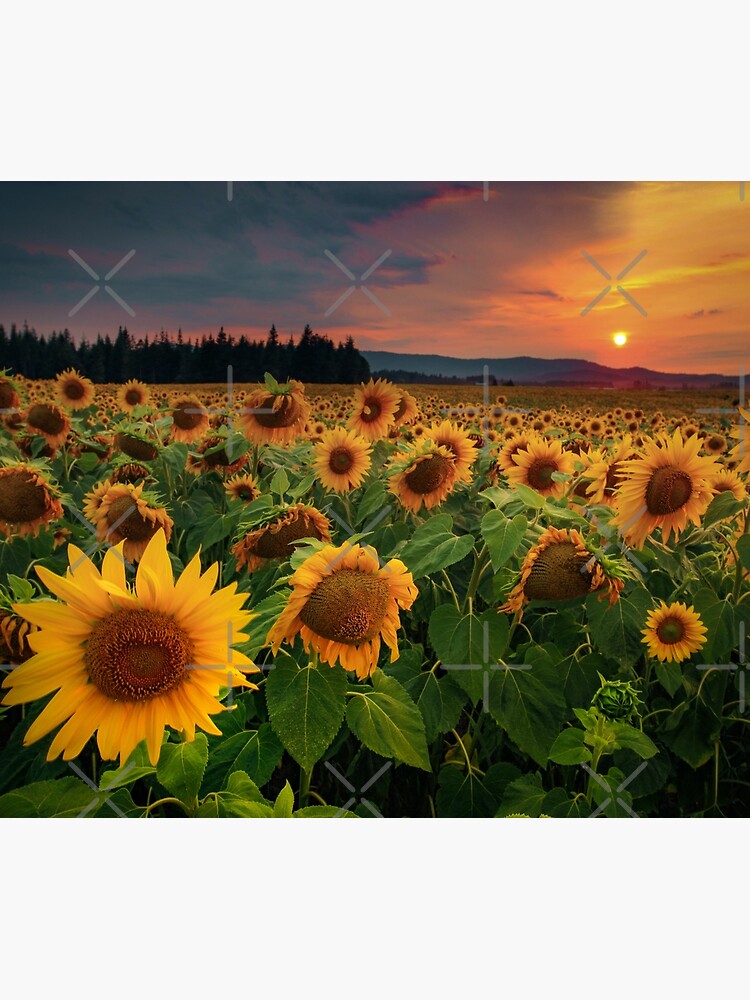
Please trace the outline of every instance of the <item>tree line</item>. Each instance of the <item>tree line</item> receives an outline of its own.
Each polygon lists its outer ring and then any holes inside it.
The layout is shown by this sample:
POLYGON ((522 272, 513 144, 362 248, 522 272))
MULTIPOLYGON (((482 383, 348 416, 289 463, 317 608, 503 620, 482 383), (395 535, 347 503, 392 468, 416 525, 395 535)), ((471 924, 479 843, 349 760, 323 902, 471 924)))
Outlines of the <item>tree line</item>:
POLYGON ((371 377, 368 362, 357 349, 351 336, 336 345, 330 338, 313 332, 308 323, 297 342, 293 336, 283 341, 273 324, 265 340, 252 340, 243 335, 237 339, 220 329, 217 335, 210 334, 199 339, 184 339, 180 330, 175 338, 164 332, 152 337, 134 338, 121 326, 114 340, 108 335, 98 335, 95 341, 74 341, 68 329, 44 336, 25 325, 19 330, 14 323, 8 332, 0 324, 0 367, 33 379, 49 379, 70 366, 97 383, 121 383, 133 378, 149 383, 188 383, 221 382, 227 380, 227 369, 231 364, 235 382, 261 382, 266 371, 282 382, 292 377, 311 383, 358 383, 371 377))

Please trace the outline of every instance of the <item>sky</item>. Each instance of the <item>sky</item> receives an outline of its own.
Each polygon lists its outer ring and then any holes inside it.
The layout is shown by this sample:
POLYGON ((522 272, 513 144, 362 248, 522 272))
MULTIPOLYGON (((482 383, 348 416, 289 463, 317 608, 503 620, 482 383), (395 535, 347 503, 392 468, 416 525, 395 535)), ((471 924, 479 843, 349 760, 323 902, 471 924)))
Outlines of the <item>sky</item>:
POLYGON ((479 181, 462 183, 135 183, 0 183, 0 324, 27 323, 41 333, 68 328, 75 338, 115 333, 122 324, 136 337, 161 331, 195 337, 224 328, 229 334, 264 337, 273 322, 282 337, 300 333, 306 324, 337 341, 351 334, 360 349, 474 358, 526 355, 547 358, 580 358, 617 367, 640 366, 665 371, 737 374, 747 360, 750 323, 750 200, 736 183, 536 183, 479 181))

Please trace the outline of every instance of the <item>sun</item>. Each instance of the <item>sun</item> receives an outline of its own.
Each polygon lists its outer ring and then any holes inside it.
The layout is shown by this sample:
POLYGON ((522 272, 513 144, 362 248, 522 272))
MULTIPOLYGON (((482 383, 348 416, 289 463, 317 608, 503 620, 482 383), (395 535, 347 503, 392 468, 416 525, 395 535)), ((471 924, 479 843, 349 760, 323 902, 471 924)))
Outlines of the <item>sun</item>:
POLYGON ((628 337, 627 333, 620 331, 614 333, 612 338, 615 345, 619 347, 623 346, 627 343, 628 337))

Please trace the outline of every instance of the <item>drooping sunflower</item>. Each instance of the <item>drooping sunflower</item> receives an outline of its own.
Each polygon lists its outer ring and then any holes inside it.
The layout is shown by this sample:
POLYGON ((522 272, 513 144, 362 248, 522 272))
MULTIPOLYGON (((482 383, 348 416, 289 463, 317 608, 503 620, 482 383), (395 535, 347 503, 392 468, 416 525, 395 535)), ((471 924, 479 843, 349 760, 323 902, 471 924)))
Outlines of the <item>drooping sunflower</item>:
POLYGON ((143 383, 137 380, 130 380, 119 388, 117 395, 117 401, 121 410, 128 413, 132 413, 137 407, 147 405, 150 401, 151 395, 149 387, 143 383))
POLYGON ((523 613, 523 608, 532 600, 552 602, 581 598, 596 591, 602 590, 602 598, 607 597, 610 604, 616 603, 625 583, 610 565, 606 570, 599 558, 589 550, 583 538, 576 529, 559 529, 550 526, 539 537, 538 541, 527 554, 521 567, 519 579, 510 593, 506 602, 499 610, 508 613, 523 613))
POLYGON ((61 405, 72 410, 84 409, 91 405, 94 398, 95 390, 93 382, 70 367, 56 376, 56 396, 61 405))
POLYGON ((313 650, 332 667, 339 663, 346 671, 355 671, 358 678, 365 679, 373 673, 377 666, 382 640, 391 650, 391 663, 399 657, 396 632, 400 626, 399 608, 409 610, 419 593, 410 574, 401 560, 393 559, 382 567, 373 547, 346 543, 340 546, 326 546, 305 560, 288 581, 293 589, 285 609, 269 633, 267 640, 275 653, 284 640, 291 644, 299 633, 306 651, 313 650))
POLYGON ((310 405, 305 396, 303 383, 291 378, 289 382, 281 385, 260 387, 248 394, 239 415, 239 420, 242 431, 249 441, 255 444, 291 444, 304 432, 304 428, 309 419, 311 410, 310 405))
POLYGON ((457 478, 456 463, 452 452, 446 447, 437 445, 428 440, 423 446, 414 449, 409 453, 396 456, 393 466, 394 470, 389 479, 389 490, 396 496, 403 507, 417 514, 422 507, 429 510, 443 502, 455 487, 457 478))
POLYGON ((667 605, 664 601, 660 601, 660 606, 647 614, 646 626, 642 631, 644 637, 642 641, 647 644, 649 654, 661 661, 682 662, 701 649, 706 643, 707 631, 694 607, 678 602, 667 605))
POLYGON ((373 441, 385 438, 395 422, 395 416, 401 401, 401 391, 391 383, 381 378, 374 382, 371 378, 367 384, 362 383, 354 392, 354 405, 353 410, 347 422, 347 426, 368 440, 373 441))
POLYGON ((317 477, 325 489, 341 493, 346 493, 358 487, 371 466, 371 447, 366 439, 351 430, 339 427, 324 432, 320 440, 315 446, 315 456, 313 464, 317 477))
POLYGON ((400 400, 397 408, 394 414, 394 426, 399 427, 412 421, 418 416, 419 408, 416 398, 405 389, 399 388, 400 400))
POLYGON ((439 423, 433 425, 428 429, 427 434, 436 445, 445 447, 452 453, 456 468, 456 482, 471 482, 472 478, 471 467, 477 455, 477 443, 475 439, 457 425, 448 420, 444 420, 439 423))
POLYGON ((603 504, 611 507, 615 505, 616 490, 622 479, 620 468, 620 463, 633 458, 632 437, 626 433, 611 452, 599 452, 587 470, 586 474, 588 478, 592 480, 586 491, 589 502, 595 504, 603 504))
POLYGON ((226 709, 216 698, 222 687, 241 686, 256 688, 243 675, 256 669, 246 656, 231 646, 250 637, 243 631, 253 616, 242 609, 247 595, 236 593, 236 583, 212 593, 219 572, 217 563, 202 574, 198 553, 174 583, 164 532, 158 531, 146 548, 132 589, 127 585, 121 544, 105 553, 101 573, 77 546, 68 546, 69 569, 65 578, 39 566, 36 571, 48 589, 60 599, 15 605, 14 610, 41 630, 27 637, 36 655, 10 673, 2 685, 10 689, 2 702, 8 705, 24 704, 57 692, 30 727, 23 743, 34 743, 62 724, 46 757, 76 758, 96 731, 101 758, 125 763, 135 747, 145 738, 151 764, 158 762, 165 726, 182 731, 186 740, 194 740, 196 725, 215 736, 221 733, 210 717, 226 709))
POLYGON ((261 491, 255 479, 250 474, 238 474, 231 477, 225 484, 225 491, 229 498, 247 503, 252 502, 260 496, 261 491))
POLYGON ((145 434, 138 430, 131 429, 118 431, 114 437, 115 444, 123 454, 140 462, 153 461, 159 455, 158 447, 145 434))
POLYGON ((20 403, 20 399, 17 387, 15 381, 8 377, 6 369, 0 372, 0 413, 4 414, 8 417, 18 417, 18 412, 20 403))
POLYGON ((112 483, 130 483, 137 484, 145 481, 151 479, 151 470, 141 463, 135 462, 122 461, 115 464, 111 474, 111 479, 112 483))
POLYGON ((244 441, 239 435, 230 441, 227 432, 222 429, 220 433, 207 435, 188 455, 186 468, 192 473, 198 475, 202 473, 215 472, 227 475, 234 475, 247 464, 250 456, 248 451, 238 447, 239 441, 244 441))
POLYGON ((507 468, 506 475, 511 484, 520 483, 533 489, 543 496, 562 497, 566 488, 566 483, 552 478, 554 473, 571 474, 574 470, 575 455, 564 451, 560 441, 537 437, 530 439, 525 448, 519 448, 513 456, 513 467, 507 468))
POLYGON ((136 561, 142 558, 150 541, 160 529, 164 531, 166 540, 170 540, 173 522, 166 509, 150 494, 144 492, 144 484, 119 483, 114 484, 107 481, 94 489, 87 497, 84 511, 96 527, 99 540, 106 540, 112 545, 124 541, 124 555, 126 559, 136 561))
POLYGON ((300 503, 281 512, 273 512, 258 526, 249 531, 235 544, 231 550, 236 559, 238 568, 246 567, 248 572, 252 572, 269 561, 287 559, 294 551, 294 543, 304 538, 311 538, 328 543, 331 539, 329 519, 314 507, 300 503))
POLYGON ((71 421, 67 414, 57 406, 51 403, 38 402, 30 405, 25 414, 26 426, 29 433, 44 437, 47 443, 51 448, 55 448, 64 443, 71 428, 71 421))
POLYGON ((199 440, 209 427, 209 413, 195 394, 178 397, 170 411, 172 422, 169 428, 169 434, 171 439, 178 442, 189 444, 199 440))
POLYGON ((63 509, 58 496, 58 492, 38 468, 26 463, 20 463, 0 468, 0 533, 8 537, 30 535, 38 535, 40 529, 63 516, 63 509))
POLYGON ((680 430, 676 429, 672 436, 659 436, 654 440, 647 440, 637 458, 619 463, 618 472, 622 477, 617 493, 615 522, 627 543, 639 548, 657 527, 661 527, 663 540, 667 543, 672 533, 676 540, 689 521, 698 525, 714 494, 708 480, 722 471, 720 465, 712 458, 698 456, 702 441, 696 434, 684 441, 680 430))

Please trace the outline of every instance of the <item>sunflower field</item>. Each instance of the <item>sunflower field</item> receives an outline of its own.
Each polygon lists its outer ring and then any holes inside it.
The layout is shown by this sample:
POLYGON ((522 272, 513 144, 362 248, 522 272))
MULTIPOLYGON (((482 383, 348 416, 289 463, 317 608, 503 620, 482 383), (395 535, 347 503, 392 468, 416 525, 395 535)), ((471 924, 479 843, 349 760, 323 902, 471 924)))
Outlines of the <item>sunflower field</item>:
POLYGON ((629 393, 626 400, 582 390, 469 387, 399 387, 381 379, 357 386, 309 386, 267 378, 261 385, 97 385, 70 369, 48 383, 0 372, 0 661, 0 817, 498 817, 701 817, 750 815, 750 766, 745 656, 750 568, 748 414, 730 393, 629 393))

